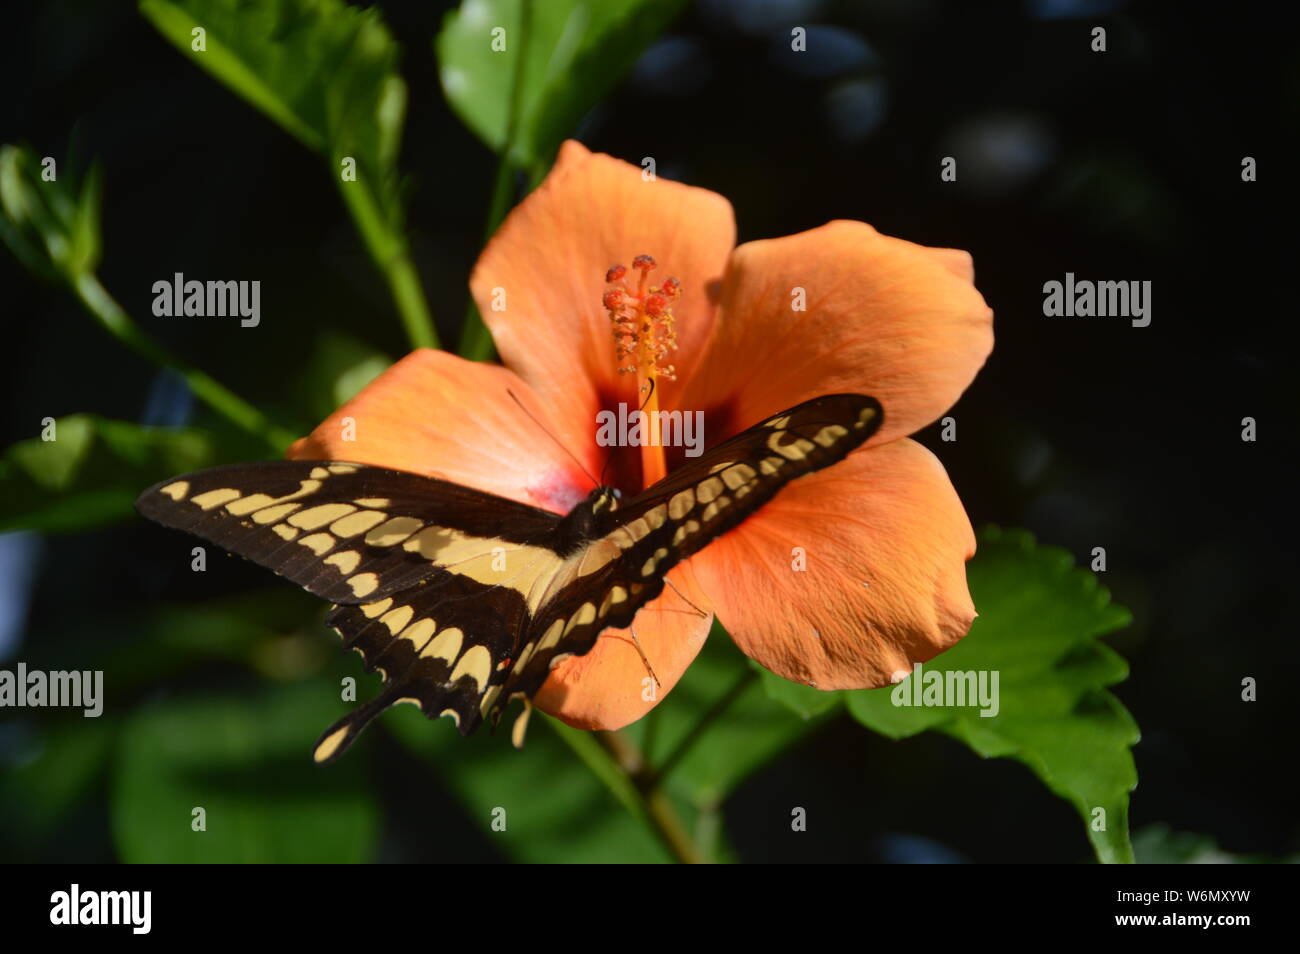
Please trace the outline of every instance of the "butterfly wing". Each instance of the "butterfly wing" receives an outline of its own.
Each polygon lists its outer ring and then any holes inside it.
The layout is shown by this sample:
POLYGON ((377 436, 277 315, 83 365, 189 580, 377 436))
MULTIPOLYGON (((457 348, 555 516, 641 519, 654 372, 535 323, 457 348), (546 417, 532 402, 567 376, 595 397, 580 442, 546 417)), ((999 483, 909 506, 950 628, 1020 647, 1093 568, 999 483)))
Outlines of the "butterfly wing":
POLYGON ((562 657, 588 653, 603 629, 628 627, 639 609, 663 592, 667 571, 749 517, 791 480, 835 464, 861 445, 880 428, 884 413, 877 399, 864 395, 841 394, 816 398, 769 418, 704 452, 614 511, 614 529, 590 543, 556 580, 556 592, 533 617, 527 637, 506 678, 483 701, 496 721, 504 704, 517 695, 531 696, 562 657))
POLYGON ((342 462, 272 461, 212 468, 161 482, 143 493, 135 504, 139 513, 162 524, 194 534, 269 569, 332 602, 346 604, 372 603, 421 583, 442 568, 489 585, 499 585, 508 575, 502 565, 532 563, 547 554, 546 545, 560 519, 556 514, 462 486, 416 474, 342 462))
POLYGON ((385 683, 379 694, 329 728, 317 744, 314 757, 321 762, 336 759, 375 715, 398 701, 415 701, 428 716, 452 715, 464 735, 478 727, 482 695, 506 677, 501 664, 513 656, 534 608, 565 561, 551 548, 560 516, 459 485, 414 474, 342 462, 275 461, 214 468, 165 481, 144 492, 136 503, 140 514, 168 526, 187 531, 268 568, 336 604, 327 621, 363 656, 368 671, 382 671, 385 683))

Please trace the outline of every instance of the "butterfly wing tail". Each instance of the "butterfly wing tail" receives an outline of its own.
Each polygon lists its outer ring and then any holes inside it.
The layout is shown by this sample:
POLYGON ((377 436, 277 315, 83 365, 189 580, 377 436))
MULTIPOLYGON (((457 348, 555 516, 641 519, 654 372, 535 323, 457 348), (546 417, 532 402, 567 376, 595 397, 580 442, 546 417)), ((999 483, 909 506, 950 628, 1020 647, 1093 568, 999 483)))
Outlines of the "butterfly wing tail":
POLYGON ((378 695, 333 723, 320 737, 313 748, 313 761, 320 766, 331 763, 344 753, 367 726, 382 712, 398 700, 400 686, 390 683, 378 695))

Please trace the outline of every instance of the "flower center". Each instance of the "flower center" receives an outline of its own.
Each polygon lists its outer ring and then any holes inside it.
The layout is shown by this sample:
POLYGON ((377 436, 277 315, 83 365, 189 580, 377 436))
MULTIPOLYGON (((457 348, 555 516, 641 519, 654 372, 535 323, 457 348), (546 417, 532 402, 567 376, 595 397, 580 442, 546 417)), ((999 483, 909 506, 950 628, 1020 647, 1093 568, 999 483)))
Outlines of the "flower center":
POLYGON ((671 304, 681 295, 681 284, 676 278, 667 278, 657 285, 650 285, 650 274, 657 266, 652 256, 641 254, 632 259, 632 269, 639 274, 629 282, 628 269, 622 265, 613 265, 605 275, 607 287, 601 299, 611 321, 619 374, 636 374, 640 408, 645 414, 647 436, 641 443, 643 485, 648 486, 666 475, 666 462, 660 439, 659 396, 656 379, 675 380, 675 367, 664 360, 678 347, 671 304))

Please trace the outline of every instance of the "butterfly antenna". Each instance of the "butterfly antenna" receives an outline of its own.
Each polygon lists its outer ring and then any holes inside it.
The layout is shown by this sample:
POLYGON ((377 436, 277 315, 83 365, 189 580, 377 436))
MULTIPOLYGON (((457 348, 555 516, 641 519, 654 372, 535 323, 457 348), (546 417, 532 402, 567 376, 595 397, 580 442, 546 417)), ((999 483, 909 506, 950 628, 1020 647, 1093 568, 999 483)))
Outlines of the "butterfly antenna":
POLYGON ((662 686, 662 682, 658 678, 641 646, 636 634, 633 626, 629 626, 629 630, 633 644, 639 654, 645 668, 657 687, 662 686))
POLYGON ((590 473, 578 458, 561 442, 524 406, 522 402, 511 390, 507 389, 509 395, 526 415, 563 450, 595 486, 602 485, 590 473))
POLYGON ((688 605, 702 618, 707 617, 708 613, 695 604, 680 591, 670 580, 665 577, 664 582, 688 605))

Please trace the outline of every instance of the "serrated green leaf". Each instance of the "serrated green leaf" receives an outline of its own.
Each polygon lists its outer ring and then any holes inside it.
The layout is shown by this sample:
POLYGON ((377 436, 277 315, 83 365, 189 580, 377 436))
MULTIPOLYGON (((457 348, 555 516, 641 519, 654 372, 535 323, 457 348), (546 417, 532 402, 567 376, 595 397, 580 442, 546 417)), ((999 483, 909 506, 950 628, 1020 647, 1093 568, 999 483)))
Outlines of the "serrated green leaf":
POLYGON ((681 10, 681 0, 467 0, 447 16, 435 44, 443 90, 455 111, 465 124, 499 155, 510 145, 512 165, 538 174, 548 166, 563 139, 571 135, 578 121, 612 89, 631 67, 639 54, 681 10))
POLYGON ((47 441, 37 437, 12 445, 0 459, 0 532, 23 529, 54 531, 78 530, 103 525, 131 516, 134 500, 143 489, 167 476, 201 468, 212 461, 213 440, 201 430, 155 428, 83 414, 57 419, 53 424, 55 439, 47 441))
POLYGON ((166 700, 144 706, 129 717, 121 738, 110 791, 112 830, 122 860, 134 863, 315 863, 364 862, 372 859, 379 830, 379 812, 362 773, 364 758, 348 759, 323 772, 310 762, 310 740, 345 711, 336 683, 320 679, 298 685, 226 695, 166 700), (193 831, 194 809, 203 808, 206 831, 193 831))
POLYGON ((1127 663, 1096 638, 1129 624, 1129 611, 1115 605, 1092 573, 1074 568, 1070 554, 1055 548, 1037 546, 1027 532, 992 528, 981 534, 979 551, 968 567, 968 584, 980 615, 966 638, 923 668, 922 685, 935 674, 965 671, 998 673, 997 714, 984 717, 978 705, 939 707, 894 704, 915 699, 914 674, 893 688, 846 693, 849 710, 863 724, 896 739, 934 728, 958 738, 984 757, 1012 757, 1028 765, 1053 792, 1071 802, 1082 815, 1096 855, 1104 862, 1132 862, 1133 854, 1128 835, 1128 796, 1138 782, 1130 748, 1140 735, 1131 714, 1105 688, 1127 677, 1127 663), (1104 830, 1098 830, 1097 808, 1104 810, 1104 830))

